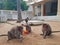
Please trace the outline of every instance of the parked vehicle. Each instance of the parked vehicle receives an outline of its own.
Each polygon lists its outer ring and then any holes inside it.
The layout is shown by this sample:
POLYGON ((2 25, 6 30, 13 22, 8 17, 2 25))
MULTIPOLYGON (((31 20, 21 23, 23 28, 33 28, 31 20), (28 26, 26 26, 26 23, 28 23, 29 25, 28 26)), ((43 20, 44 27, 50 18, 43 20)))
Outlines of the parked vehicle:
MULTIPOLYGON (((28 19, 28 24, 31 25, 39 25, 43 23, 44 22, 35 17, 34 17, 32 18, 29 20, 28 19)), ((26 25, 26 23, 24 19, 21 23, 22 24, 26 25)))

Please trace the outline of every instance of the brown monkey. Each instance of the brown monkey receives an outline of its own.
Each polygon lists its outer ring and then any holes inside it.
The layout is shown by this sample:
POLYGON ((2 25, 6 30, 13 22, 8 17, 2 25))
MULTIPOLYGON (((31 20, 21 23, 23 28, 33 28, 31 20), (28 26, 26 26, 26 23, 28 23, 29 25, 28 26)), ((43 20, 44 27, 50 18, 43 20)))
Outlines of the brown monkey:
POLYGON ((51 28, 49 24, 43 24, 42 29, 43 35, 45 39, 47 37, 45 36, 50 36, 52 32, 51 28))
POLYGON ((25 31, 27 32, 24 33, 28 33, 26 34, 31 33, 31 26, 27 24, 25 25, 21 24, 25 27, 25 31))
POLYGON ((23 27, 21 26, 15 26, 17 27, 13 27, 9 32, 8 30, 8 41, 12 39, 16 39, 14 38, 20 39, 21 38, 20 35, 22 35, 23 27))
POLYGON ((30 34, 31 32, 31 26, 30 25, 26 25, 26 29, 30 34))

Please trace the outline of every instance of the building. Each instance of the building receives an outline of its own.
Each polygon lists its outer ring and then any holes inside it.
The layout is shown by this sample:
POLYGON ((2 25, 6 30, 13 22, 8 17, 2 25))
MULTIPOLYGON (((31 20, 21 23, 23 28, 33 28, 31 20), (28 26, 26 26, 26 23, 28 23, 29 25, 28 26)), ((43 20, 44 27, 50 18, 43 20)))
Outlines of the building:
POLYGON ((57 15, 60 16, 60 0, 58 0, 58 10, 57 15))
POLYGON ((59 10, 60 6, 60 2, 59 4, 60 0, 28 0, 31 1, 27 4, 30 6, 32 6, 33 10, 32 9, 33 15, 42 16, 53 16, 60 15, 60 8, 59 10))

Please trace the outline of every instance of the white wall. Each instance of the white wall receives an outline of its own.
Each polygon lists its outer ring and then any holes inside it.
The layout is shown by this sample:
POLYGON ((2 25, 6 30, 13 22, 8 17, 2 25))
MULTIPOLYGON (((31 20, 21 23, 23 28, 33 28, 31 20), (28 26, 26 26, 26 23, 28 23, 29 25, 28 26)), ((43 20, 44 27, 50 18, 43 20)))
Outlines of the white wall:
MULTIPOLYGON (((5 10, 0 10, 0 17, 1 17, 0 21, 1 19, 7 21, 7 19, 19 20, 18 19, 18 15, 17 11, 5 10)), ((28 17, 31 18, 33 16, 31 11, 21 11, 22 20, 23 19, 24 19, 28 17)))
POLYGON ((6 22, 7 20, 7 15, 5 14, 3 14, 3 10, 0 10, 0 21, 2 22, 6 22))
POLYGON ((32 12, 30 11, 23 11, 21 12, 22 18, 23 19, 24 19, 28 17, 29 18, 33 17, 32 12))
POLYGON ((41 5, 38 5, 34 7, 35 9, 35 15, 36 15, 39 16, 37 15, 41 16, 41 5))
POLYGON ((29 5, 28 11, 33 11, 33 6, 31 5, 29 5))
POLYGON ((0 22, 6 22, 7 20, 6 16, 1 15, 3 16, 1 16, 0 14, 0 22))

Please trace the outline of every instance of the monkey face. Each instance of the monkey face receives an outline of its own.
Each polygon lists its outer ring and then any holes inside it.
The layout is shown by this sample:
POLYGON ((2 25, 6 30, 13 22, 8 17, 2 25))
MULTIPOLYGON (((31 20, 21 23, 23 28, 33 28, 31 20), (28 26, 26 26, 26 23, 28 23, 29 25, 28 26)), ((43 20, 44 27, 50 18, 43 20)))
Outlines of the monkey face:
POLYGON ((43 28, 47 28, 49 26, 47 24, 43 24, 43 28))

